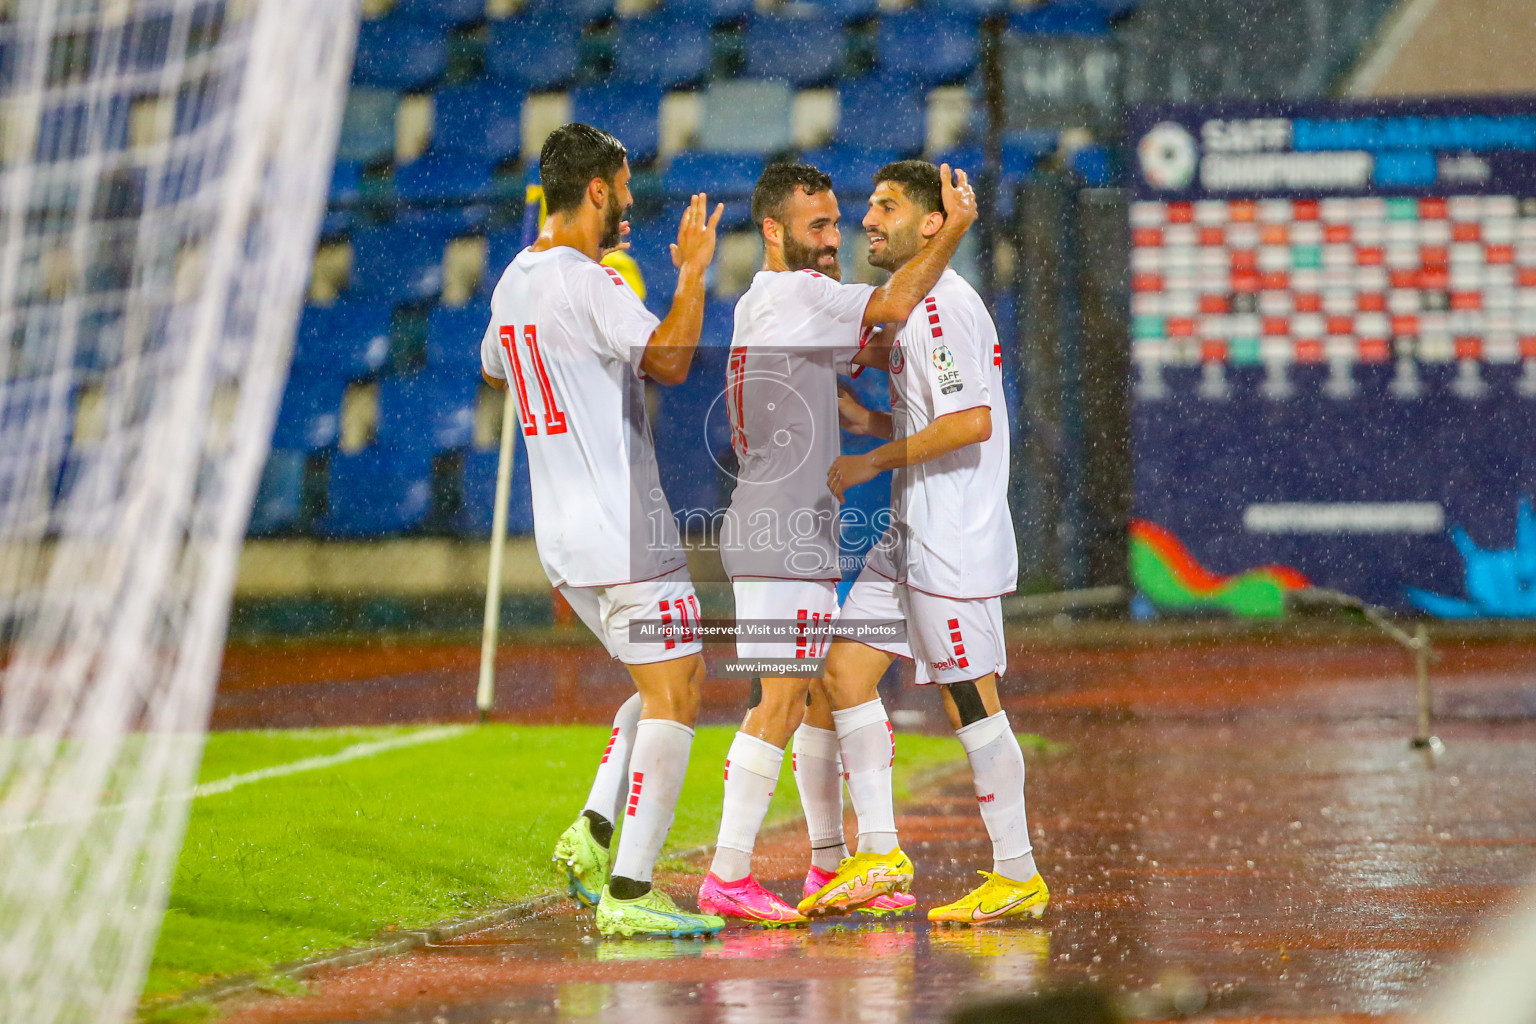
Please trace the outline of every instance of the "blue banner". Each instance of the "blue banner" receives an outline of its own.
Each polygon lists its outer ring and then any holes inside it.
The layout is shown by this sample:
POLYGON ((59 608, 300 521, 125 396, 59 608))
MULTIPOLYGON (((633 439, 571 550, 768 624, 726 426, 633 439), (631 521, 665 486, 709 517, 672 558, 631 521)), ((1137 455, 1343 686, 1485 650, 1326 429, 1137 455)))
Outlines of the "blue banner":
POLYGON ((1130 118, 1136 197, 1131 209, 1137 515, 1174 532, 1194 556, 1220 574, 1273 562, 1297 569, 1315 584, 1349 591, 1378 603, 1450 617, 1536 617, 1536 526, 1520 501, 1536 491, 1536 98, 1521 99, 1223 104, 1138 109, 1130 118))

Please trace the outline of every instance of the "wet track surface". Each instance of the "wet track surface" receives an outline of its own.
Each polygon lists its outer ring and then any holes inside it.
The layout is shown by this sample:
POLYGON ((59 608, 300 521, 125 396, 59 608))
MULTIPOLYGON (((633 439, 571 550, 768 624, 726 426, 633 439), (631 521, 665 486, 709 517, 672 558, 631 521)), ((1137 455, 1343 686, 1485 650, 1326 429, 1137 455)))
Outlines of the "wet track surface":
MULTIPOLYGON (((1438 673, 1445 754, 1433 765, 1408 747, 1413 691, 1400 656, 1389 647, 1315 651, 1236 650, 1230 646, 1198 651, 1046 652, 1017 658, 1008 704, 1015 728, 1045 734, 1063 749, 1030 759, 1027 797, 1037 853, 1054 899, 1042 923, 968 930, 934 929, 919 921, 770 932, 732 928, 713 941, 601 940, 586 915, 563 911, 323 977, 311 996, 250 1002, 232 1016, 236 1021, 625 1021, 928 1021, 977 995, 1026 991, 1045 984, 1092 983, 1125 996, 1140 1015, 1269 1020, 1398 1016, 1410 1013, 1449 963, 1508 905, 1536 865, 1536 650, 1509 646, 1449 654, 1438 673)), ((899 817, 903 845, 917 863, 919 908, 947 900, 965 890, 991 858, 969 784, 962 777, 899 817)), ((803 835, 793 828, 775 832, 759 849, 758 876, 785 895, 797 894, 805 858, 803 835)), ((911 724, 936 724, 936 696, 907 688, 893 702, 911 724)), ((688 902, 697 878, 663 878, 664 887, 688 902)))

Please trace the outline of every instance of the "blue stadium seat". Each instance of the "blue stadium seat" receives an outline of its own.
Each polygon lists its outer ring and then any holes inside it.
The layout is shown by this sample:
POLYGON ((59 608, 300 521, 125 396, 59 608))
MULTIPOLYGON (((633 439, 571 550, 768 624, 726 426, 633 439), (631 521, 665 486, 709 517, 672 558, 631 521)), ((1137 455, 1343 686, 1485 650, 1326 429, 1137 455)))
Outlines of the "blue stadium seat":
MULTIPOLYGON (((1002 185, 1011 186, 1029 175, 1042 157, 1055 150, 1057 144, 1054 135, 1044 132, 1020 132, 1011 134, 1004 139, 1001 155, 1002 161, 1002 185)), ((985 165, 985 152, 980 143, 970 143, 951 148, 935 156, 935 163, 948 163, 954 168, 965 169, 974 181, 985 165)))
MULTIPOLYGON (((684 199, 696 192, 707 192, 712 203, 716 201, 749 198, 764 165, 760 158, 724 153, 692 151, 676 154, 663 177, 663 186, 668 195, 676 199, 684 199)), ((664 232, 670 224, 671 238, 675 239, 680 210, 677 217, 665 213, 662 220, 664 232)))
POLYGON ((442 306, 434 308, 428 318, 426 341, 426 365, 428 370, 464 374, 478 380, 481 365, 480 352, 481 342, 489 322, 490 314, 489 304, 472 303, 458 308, 442 306))
POLYGON ((663 0, 662 9, 669 16, 711 24, 718 24, 743 20, 752 14, 755 6, 755 0, 663 0))
POLYGON ((358 300, 343 300, 331 306, 307 306, 303 312, 297 332, 292 373, 297 378, 300 373, 331 376, 344 381, 372 375, 384 366, 390 355, 391 310, 388 305, 358 300))
POLYGON ((924 94, 915 81, 903 77, 874 75, 844 82, 840 89, 841 110, 836 140, 842 144, 869 149, 890 149, 905 155, 921 153, 926 141, 926 108, 924 94))
POLYGON ((911 76, 928 86, 963 80, 976 68, 979 51, 979 34, 974 20, 934 14, 926 11, 906 11, 882 16, 878 31, 878 44, 881 68, 888 74, 911 76))
POLYGON ((354 454, 336 454, 331 458, 327 513, 317 525, 322 535, 335 538, 360 538, 402 533, 420 526, 431 512, 433 452, 422 446, 401 450, 374 446, 354 454))
MULTIPOLYGON (((143 72, 156 70, 165 65, 174 29, 174 15, 167 13, 144 13, 131 19, 121 30, 118 57, 119 66, 125 71, 131 70, 143 72)), ((14 62, 15 54, 4 51, 3 56, 8 62, 14 62)))
POLYGON ((926 10, 942 13, 968 16, 975 18, 1007 12, 1011 6, 1010 0, 931 0, 923 6, 926 10))
POLYGON ((440 88, 435 95, 434 131, 431 146, 431 154, 473 158, 498 163, 517 157, 521 142, 521 108, 524 97, 523 91, 496 84, 477 84, 440 88))
MULTIPOLYGON (((1057 142, 1053 133, 1032 131, 1011 133, 1005 137, 1002 148, 1002 163, 997 212, 999 216, 1009 216, 1012 212, 1016 185, 1031 173, 1041 158, 1055 150, 1057 142)), ((934 163, 948 163, 953 168, 964 169, 976 181, 985 164, 984 148, 978 143, 971 143, 951 148, 935 156, 934 163)))
POLYGON ((735 301, 727 300, 707 299, 702 324, 700 346, 705 347, 716 347, 729 348, 733 337, 735 301))
POLYGON ((423 447, 434 452, 466 447, 472 442, 475 410, 481 385, 480 373, 472 370, 461 372, 436 372, 428 370, 404 377, 386 377, 380 381, 376 443, 387 448, 423 447))
POLYGON ((480 291, 488 297, 493 291, 501 276, 511 262, 524 247, 522 227, 516 227, 490 232, 487 237, 487 249, 480 291))
POLYGON ((837 74, 842 64, 841 26, 830 18, 819 16, 761 16, 753 19, 746 32, 745 43, 748 74, 755 77, 785 77, 798 88, 826 83, 837 74))
POLYGON ((486 68, 490 75, 501 80, 516 82, 533 91, 546 91, 565 85, 575 77, 578 69, 578 32, 567 20, 555 18, 518 17, 492 23, 486 53, 486 68))
MULTIPOLYGON (((456 525, 463 535, 482 538, 490 535, 493 523, 494 499, 499 453, 494 449, 486 451, 473 451, 466 454, 463 461, 463 504, 456 525)), ((533 533, 533 512, 527 453, 519 442, 514 449, 514 464, 509 495, 507 530, 509 534, 524 535, 533 533)))
POLYGON ((842 22, 859 21, 876 16, 879 12, 879 0, 818 0, 816 6, 821 12, 842 22))
POLYGON ((491 185, 490 166, 482 160, 459 155, 429 155, 398 167, 394 175, 395 192, 398 199, 405 203, 474 202, 487 196, 491 185))
POLYGON ((300 451, 312 451, 332 447, 338 440, 341 409, 348 376, 331 372, 327 367, 297 367, 286 385, 277 416, 272 442, 272 448, 300 451))
POLYGON ((664 210, 645 218, 635 217, 631 218, 630 253, 638 265, 647 288, 647 307, 663 316, 670 306, 676 279, 676 272, 671 261, 669 246, 676 238, 678 222, 683 208, 679 206, 668 206, 664 210))
POLYGON ((738 79, 713 82, 704 95, 704 108, 699 131, 699 145, 701 149, 718 152, 767 154, 788 148, 792 142, 791 121, 793 94, 787 81, 776 79, 738 79))
POLYGON ((335 205, 350 205, 356 203, 360 195, 361 173, 361 165, 356 162, 339 160, 334 166, 328 193, 328 202, 335 205))
POLYGON ((697 22, 652 17, 621 22, 618 28, 615 46, 615 79, 619 81, 652 85, 665 89, 673 89, 701 81, 710 67, 711 43, 707 27, 697 22))
POLYGON ((351 293, 393 303, 417 301, 436 295, 441 289, 443 251, 448 237, 438 232, 413 230, 407 227, 388 226, 358 229, 352 236, 353 257, 349 285, 351 293))
MULTIPOLYGON (((658 389, 654 430, 657 437, 671 439, 672 443, 659 446, 657 454, 663 488, 674 512, 680 515, 689 510, 713 511, 716 507, 719 471, 713 455, 730 446, 728 410, 723 400, 717 402, 725 388, 728 346, 717 344, 697 349, 687 381, 682 384, 658 389)), ((732 303, 714 302, 710 305, 731 311, 732 303)))
POLYGON ((472 25, 484 19, 486 5, 484 0, 398 0, 389 15, 391 20, 403 19, 415 23, 443 29, 472 25))
POLYGON ((1077 4, 1054 2, 1012 14, 1009 23, 1010 31, 1022 34, 1061 36, 1107 36, 1110 30, 1109 20, 1117 12, 1092 3, 1077 4))
POLYGON ((366 164, 392 158, 395 146, 395 117, 399 97, 394 91, 354 87, 349 91, 346 101, 337 152, 337 160, 366 164))
POLYGON ((440 29, 394 19, 363 22, 359 29, 352 81, 360 85, 408 90, 426 86, 441 77, 447 66, 447 41, 440 29))
POLYGON ((567 23, 579 26, 606 20, 614 15, 615 0, 526 0, 520 13, 526 16, 530 15, 564 19, 567 23))
POLYGON ((828 174, 838 195, 845 224, 855 223, 862 217, 865 203, 872 188, 871 176, 881 167, 900 158, 896 151, 887 149, 869 149, 835 144, 802 154, 802 159, 828 174))
POLYGON ((632 165, 647 163, 656 156, 659 142, 659 111, 663 93, 659 86, 630 85, 580 87, 571 93, 571 117, 573 121, 590 124, 613 134, 625 145, 632 165))
POLYGON ((1105 187, 1114 184, 1114 168, 1109 149, 1103 145, 1091 144, 1076 150, 1071 156, 1070 167, 1090 187, 1105 187))
POLYGON ((302 515, 302 498, 307 454, 303 451, 274 449, 269 454, 260 479, 253 505, 247 531, 249 535, 261 536, 284 532, 298 526, 302 515))
POLYGON ((477 203, 472 205, 424 206, 399 208, 396 212, 394 223, 397 227, 404 227, 446 238, 474 234, 484 230, 491 217, 492 209, 487 203, 477 203))

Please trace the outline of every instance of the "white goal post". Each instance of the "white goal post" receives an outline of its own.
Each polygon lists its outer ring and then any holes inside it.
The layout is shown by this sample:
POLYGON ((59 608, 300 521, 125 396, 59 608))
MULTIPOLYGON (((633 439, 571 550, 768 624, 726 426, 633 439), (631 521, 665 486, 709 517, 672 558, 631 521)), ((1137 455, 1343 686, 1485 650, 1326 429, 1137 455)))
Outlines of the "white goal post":
POLYGON ((213 695, 238 555, 284 382, 328 181, 359 16, 350 0, 13 0, 0 23, 0 674, 0 1020, 43 1024, 124 1020, 136 1006, 180 845, 213 695))

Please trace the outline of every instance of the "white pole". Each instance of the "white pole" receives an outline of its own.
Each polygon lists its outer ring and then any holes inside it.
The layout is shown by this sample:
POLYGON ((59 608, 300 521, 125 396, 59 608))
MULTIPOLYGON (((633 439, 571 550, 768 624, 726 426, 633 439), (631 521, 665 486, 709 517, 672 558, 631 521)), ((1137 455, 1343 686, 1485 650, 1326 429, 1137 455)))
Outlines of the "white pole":
POLYGON ((502 565, 506 534, 511 476, 513 467, 515 434, 518 424, 514 411, 514 400, 509 390, 503 392, 504 404, 494 505, 479 677, 476 700, 480 721, 486 720, 494 702, 495 659, 499 627, 499 614, 502 585, 502 565))

